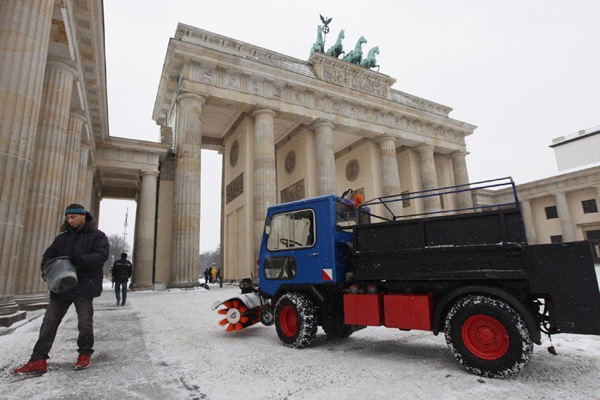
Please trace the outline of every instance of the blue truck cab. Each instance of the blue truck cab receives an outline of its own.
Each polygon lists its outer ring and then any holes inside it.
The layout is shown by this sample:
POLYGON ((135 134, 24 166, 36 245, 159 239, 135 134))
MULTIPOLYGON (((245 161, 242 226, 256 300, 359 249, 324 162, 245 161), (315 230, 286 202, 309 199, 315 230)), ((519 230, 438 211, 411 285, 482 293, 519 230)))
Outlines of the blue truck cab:
POLYGON ((265 223, 258 260, 259 280, 259 289, 262 294, 268 296, 276 296, 285 286, 310 285, 333 285, 344 282, 350 263, 352 239, 352 232, 343 227, 355 224, 359 214, 354 208, 354 203, 334 195, 327 195, 271 206, 268 210, 265 223))

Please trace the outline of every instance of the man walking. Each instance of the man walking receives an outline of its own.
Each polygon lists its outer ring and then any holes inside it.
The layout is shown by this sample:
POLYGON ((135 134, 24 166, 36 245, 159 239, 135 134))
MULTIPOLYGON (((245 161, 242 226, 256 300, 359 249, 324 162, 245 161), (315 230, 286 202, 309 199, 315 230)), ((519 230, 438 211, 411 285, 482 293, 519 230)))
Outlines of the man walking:
POLYGON ((76 371, 89 367, 94 344, 93 321, 93 299, 102 293, 103 265, 108 258, 109 252, 109 243, 105 234, 93 226, 93 217, 81 204, 70 204, 65 211, 65 219, 61 232, 43 254, 42 267, 55 258, 67 256, 75 267, 77 278, 77 285, 69 291, 58 293, 50 291, 50 300, 43 319, 38 339, 33 349, 29 362, 14 371, 18 374, 44 374, 47 370, 47 360, 60 323, 72 304, 74 304, 78 320, 78 329, 79 333, 77 341, 79 355, 75 367, 76 371))
POLYGON ((122 253, 120 260, 115 261, 112 267, 112 279, 115 284, 114 286, 116 298, 116 306, 124 306, 126 301, 127 293, 127 287, 128 281, 132 274, 132 264, 127 258, 127 253, 122 253))

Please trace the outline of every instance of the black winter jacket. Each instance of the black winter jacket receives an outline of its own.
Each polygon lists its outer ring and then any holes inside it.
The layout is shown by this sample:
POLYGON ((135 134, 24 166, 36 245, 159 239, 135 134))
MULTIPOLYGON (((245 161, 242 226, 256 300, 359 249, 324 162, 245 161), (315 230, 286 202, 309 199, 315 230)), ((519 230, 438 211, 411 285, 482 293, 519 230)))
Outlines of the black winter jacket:
POLYGON ((59 294, 50 291, 51 300, 71 300, 83 298, 92 298, 100 296, 102 291, 103 273, 103 266, 109 255, 109 243, 105 234, 101 231, 93 227, 90 222, 86 222, 84 226, 78 231, 68 227, 66 231, 57 236, 53 242, 43 254, 42 262, 42 266, 51 259, 61 256, 69 256, 76 269, 78 281, 77 285, 70 291, 59 294))
POLYGON ((118 259, 113 265, 112 270, 113 282, 127 282, 130 277, 131 277, 132 273, 132 263, 126 259, 118 259))

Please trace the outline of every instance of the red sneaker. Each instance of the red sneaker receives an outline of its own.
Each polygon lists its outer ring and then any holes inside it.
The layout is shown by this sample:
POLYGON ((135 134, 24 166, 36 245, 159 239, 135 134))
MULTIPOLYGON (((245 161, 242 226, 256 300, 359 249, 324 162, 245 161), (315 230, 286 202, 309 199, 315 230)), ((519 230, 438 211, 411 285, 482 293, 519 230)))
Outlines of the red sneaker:
POLYGON ((47 372, 47 362, 43 359, 39 359, 41 360, 27 362, 26 364, 19 368, 14 370, 15 374, 20 375, 39 375, 43 374, 47 372))
POLYGON ((90 364, 90 360, 91 356, 89 355, 80 354, 78 357, 77 362, 75 368, 75 370, 82 370, 87 368, 90 364))

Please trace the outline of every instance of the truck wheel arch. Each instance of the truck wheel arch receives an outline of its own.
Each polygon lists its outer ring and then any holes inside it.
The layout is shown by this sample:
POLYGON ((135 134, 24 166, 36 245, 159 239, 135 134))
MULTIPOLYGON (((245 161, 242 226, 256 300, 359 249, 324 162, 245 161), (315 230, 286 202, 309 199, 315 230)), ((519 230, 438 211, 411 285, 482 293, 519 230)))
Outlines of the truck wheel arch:
POLYGON ((434 335, 438 335, 443 325, 445 315, 452 304, 460 298, 466 295, 477 294, 483 294, 498 298, 506 302, 517 310, 522 316, 530 333, 533 342, 539 345, 541 344, 541 333, 535 317, 529 309, 515 296, 505 291, 498 288, 474 285, 463 287, 442 296, 436 305, 435 310, 433 315, 432 328, 434 335))

